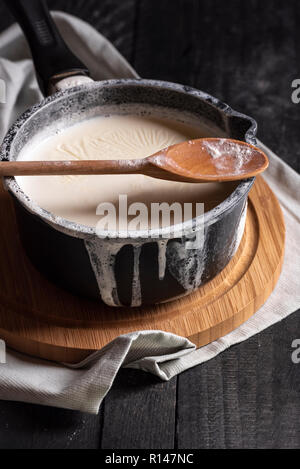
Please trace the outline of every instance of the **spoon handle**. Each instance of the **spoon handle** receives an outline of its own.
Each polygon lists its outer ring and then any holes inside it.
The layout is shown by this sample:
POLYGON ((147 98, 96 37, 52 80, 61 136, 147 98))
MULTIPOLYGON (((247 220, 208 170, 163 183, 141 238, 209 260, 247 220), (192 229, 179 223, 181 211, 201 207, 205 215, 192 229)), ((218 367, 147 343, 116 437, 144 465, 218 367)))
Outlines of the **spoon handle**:
POLYGON ((137 159, 135 160, 99 160, 67 161, 4 161, 0 162, 0 176, 14 176, 45 175, 72 175, 127 174, 136 174, 143 173, 143 169, 145 166, 143 159, 137 159))

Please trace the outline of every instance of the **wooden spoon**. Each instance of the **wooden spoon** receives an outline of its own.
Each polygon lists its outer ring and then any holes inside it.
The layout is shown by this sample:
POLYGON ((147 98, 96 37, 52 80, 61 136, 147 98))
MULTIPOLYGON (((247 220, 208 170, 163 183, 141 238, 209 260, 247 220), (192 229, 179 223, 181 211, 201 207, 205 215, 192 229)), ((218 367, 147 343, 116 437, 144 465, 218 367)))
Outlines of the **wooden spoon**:
POLYGON ((219 182, 246 179, 257 175, 265 170, 268 166, 268 158, 261 150, 245 142, 230 139, 212 138, 204 138, 184 142, 166 148, 152 155, 142 159, 126 160, 98 160, 66 161, 6 161, 0 162, 0 176, 35 175, 82 175, 111 174, 142 174, 156 178, 168 180, 197 183, 215 181, 219 182))

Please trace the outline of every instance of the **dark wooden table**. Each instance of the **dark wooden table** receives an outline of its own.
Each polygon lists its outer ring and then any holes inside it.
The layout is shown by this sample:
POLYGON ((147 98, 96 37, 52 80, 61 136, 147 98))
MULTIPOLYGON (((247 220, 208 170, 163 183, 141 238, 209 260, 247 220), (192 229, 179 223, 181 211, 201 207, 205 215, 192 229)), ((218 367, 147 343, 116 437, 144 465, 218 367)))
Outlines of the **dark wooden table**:
MULTIPOLYGON (((228 350, 211 361, 196 367, 165 383, 146 373, 130 370, 121 370, 98 416, 13 402, 0 402, 0 448, 152 448, 300 448, 300 365, 293 364, 291 358, 293 340, 300 337, 300 316, 298 311, 287 319, 245 342, 228 350)), ((90 23, 112 41, 142 76, 179 82, 205 90, 231 104, 234 108, 254 117, 259 123, 259 137, 299 172, 300 150, 300 107, 291 102, 291 81, 300 77, 300 5, 298 0, 269 0, 265 2, 258 0, 138 0, 49 0, 50 7, 74 14, 90 23)), ((0 3, 0 30, 13 22, 4 6, 0 3)))

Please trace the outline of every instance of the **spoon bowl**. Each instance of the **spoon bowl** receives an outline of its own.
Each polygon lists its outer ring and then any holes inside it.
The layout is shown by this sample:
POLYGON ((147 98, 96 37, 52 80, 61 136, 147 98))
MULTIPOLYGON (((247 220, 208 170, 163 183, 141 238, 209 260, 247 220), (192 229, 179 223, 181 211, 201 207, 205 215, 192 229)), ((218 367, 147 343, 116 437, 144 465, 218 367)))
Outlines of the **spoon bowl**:
MULTIPOLYGON (((153 165, 159 168, 159 172, 165 171, 165 178, 171 179, 171 173, 175 180, 198 183, 203 182, 222 182, 246 179, 253 177, 266 170, 269 164, 268 159, 264 152, 248 143, 232 139, 216 138, 202 138, 181 143, 171 146, 145 159, 153 165)), ((155 177, 159 176, 158 172, 155 177)))

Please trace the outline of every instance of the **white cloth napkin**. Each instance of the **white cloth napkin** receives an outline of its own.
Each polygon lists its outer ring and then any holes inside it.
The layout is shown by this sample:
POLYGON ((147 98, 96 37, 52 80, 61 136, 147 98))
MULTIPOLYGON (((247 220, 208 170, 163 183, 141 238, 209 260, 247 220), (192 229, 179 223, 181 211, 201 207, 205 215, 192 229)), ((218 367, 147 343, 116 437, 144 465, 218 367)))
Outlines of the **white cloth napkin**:
MULTIPOLYGON (((126 367, 140 369, 153 373, 163 380, 168 380, 179 373, 214 357, 225 349, 250 337, 286 317, 300 307, 300 291, 299 287, 300 267, 300 176, 284 163, 265 146, 260 144, 270 159, 270 167, 265 176, 268 183, 277 195, 283 209, 287 230, 285 259, 282 273, 275 290, 262 308, 250 319, 237 329, 226 336, 198 350, 191 342, 184 338, 160 331, 141 331, 121 336, 76 366, 70 367, 26 356, 11 350, 7 351, 7 364, 0 364, 0 399, 21 401, 79 410, 91 413, 97 413, 102 400, 109 390, 120 367, 126 367)), ((18 26, 14 25, 0 36, 0 78, 5 80, 7 87, 6 104, 0 104, 0 139, 2 139, 9 126, 21 112, 41 98, 35 78, 29 51, 24 38, 18 26)), ((54 17, 67 43, 90 69, 93 78, 100 79, 137 76, 133 69, 108 41, 86 23, 69 15, 56 12, 54 17)))

